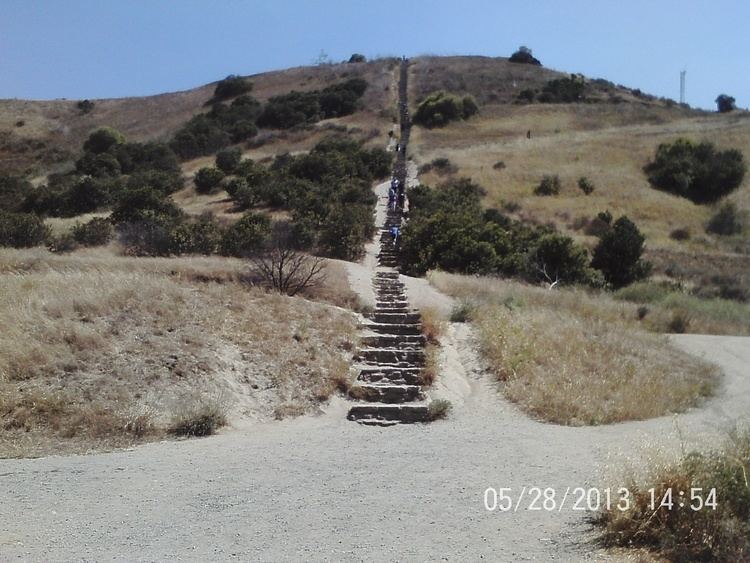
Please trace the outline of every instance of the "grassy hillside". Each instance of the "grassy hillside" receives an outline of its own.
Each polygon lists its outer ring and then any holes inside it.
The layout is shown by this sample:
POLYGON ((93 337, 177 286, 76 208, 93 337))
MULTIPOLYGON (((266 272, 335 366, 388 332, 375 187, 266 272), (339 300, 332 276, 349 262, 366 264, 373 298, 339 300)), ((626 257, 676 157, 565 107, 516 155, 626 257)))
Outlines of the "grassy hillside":
MULTIPOLYGON (((510 210, 515 217, 538 223, 550 223, 592 247, 596 239, 585 234, 585 224, 601 211, 609 210, 615 217, 626 213, 646 235, 649 258, 656 263, 658 273, 667 271, 671 265, 684 263, 693 277, 717 267, 729 274, 750 271, 747 239, 735 237, 727 239, 706 234, 703 227, 715 209, 651 188, 642 169, 660 144, 681 137, 712 142, 721 149, 736 148, 750 157, 750 113, 717 114, 692 110, 627 89, 595 80, 586 80, 586 103, 519 104, 516 97, 524 89, 540 89, 548 80, 566 76, 534 66, 509 63, 506 59, 476 57, 418 58, 411 67, 412 102, 437 89, 474 96, 481 105, 478 116, 437 129, 414 128, 411 147, 416 163, 423 165, 437 158, 449 158, 453 175, 470 177, 487 189, 486 205, 510 210), (545 174, 558 174, 563 185, 559 196, 537 197, 531 192, 545 174), (595 185, 595 191, 587 197, 576 185, 582 175, 595 185), (669 237, 674 229, 687 229, 691 239, 680 242, 669 237)), ((746 177, 741 187, 727 198, 741 209, 750 210, 750 177, 746 177)), ((435 185, 447 177, 434 169, 420 177, 423 183, 435 185)))
MULTIPOLYGON (((0 164, 3 170, 37 174, 45 172, 51 167, 61 167, 75 157, 89 133, 100 126, 110 126, 121 131, 130 141, 167 140, 177 129, 194 115, 208 109, 203 105, 211 99, 216 83, 212 83, 191 90, 145 97, 93 100, 94 108, 85 114, 77 106, 78 100, 35 101, 12 99, 0 100, 0 164)), ((339 120, 350 127, 368 131, 372 129, 382 113, 393 106, 395 60, 385 59, 367 63, 324 65, 312 67, 301 67, 249 76, 254 86, 252 95, 262 102, 273 96, 287 93, 292 90, 305 91, 319 89, 342 79, 362 77, 371 85, 362 100, 366 110, 339 120)), ((280 142, 287 141, 282 134, 280 142)))

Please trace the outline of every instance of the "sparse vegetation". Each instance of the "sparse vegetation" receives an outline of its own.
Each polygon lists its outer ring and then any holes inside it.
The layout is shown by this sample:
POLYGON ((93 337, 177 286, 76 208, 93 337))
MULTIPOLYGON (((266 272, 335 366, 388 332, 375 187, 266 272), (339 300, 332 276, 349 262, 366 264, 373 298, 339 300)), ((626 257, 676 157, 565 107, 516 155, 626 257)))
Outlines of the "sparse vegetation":
POLYGON ((739 211, 734 203, 730 202, 725 202, 719 207, 714 215, 709 220, 706 226, 707 232, 723 236, 728 236, 742 233, 745 229, 747 221, 747 213, 739 211))
POLYGON ((188 404, 182 405, 179 413, 169 425, 168 432, 177 436, 192 437, 203 437, 213 435, 216 431, 227 423, 226 408, 217 398, 200 397, 191 399, 188 404))
POLYGON ((742 153, 735 149, 717 150, 713 144, 708 142, 695 143, 686 139, 678 139, 674 143, 660 143, 653 161, 644 168, 650 183, 655 187, 689 199, 696 203, 711 203, 732 192, 740 185, 744 177, 746 167, 742 153))
POLYGON ((587 196, 594 192, 595 188, 592 182, 587 178, 587 177, 583 176, 579 178, 577 183, 580 190, 587 196))
POLYGON ((622 306, 604 296, 588 295, 580 289, 567 289, 557 292, 486 278, 469 278, 433 272, 429 278, 438 288, 459 299, 474 299, 480 303, 472 318, 478 329, 484 356, 503 384, 503 393, 529 413, 543 420, 570 425, 588 425, 649 418, 672 412, 680 412, 699 403, 715 389, 719 377, 714 368, 671 347, 663 337, 647 333, 640 328, 635 315, 628 316, 622 306))
POLYGON ((750 464, 750 434, 745 428, 731 431, 723 446, 707 452, 693 451, 686 453, 677 461, 653 463, 644 477, 627 476, 627 480, 617 485, 627 487, 630 493, 630 504, 626 510, 614 509, 600 513, 597 523, 602 527, 602 541, 606 546, 635 548, 642 547, 671 561, 710 561, 727 563, 746 560, 750 555, 750 488, 748 484, 747 468, 750 464), (678 491, 685 491, 685 506, 679 506, 678 491), (670 509, 668 502, 674 503, 670 509))
POLYGON ((428 404, 429 417, 430 422, 447 418, 452 410, 452 403, 446 399, 435 399, 428 404))
POLYGON ((561 186, 559 176, 555 175, 545 175, 539 185, 534 188, 534 194, 540 196, 550 196, 559 194, 561 186))
MULTIPOLYGON (((347 372, 356 332, 355 318, 341 309, 305 299, 282 296, 247 285, 246 261, 214 257, 155 259, 116 257, 104 250, 93 250, 83 255, 55 255, 42 249, 22 250, 0 249, 0 324, 3 328, 0 356, 0 457, 26 456, 116 447, 162 437, 182 414, 194 411, 192 397, 222 397, 219 404, 229 420, 241 413, 237 401, 259 418, 272 418, 276 407, 293 405, 299 414, 318 407, 320 399, 336 392, 335 382, 347 372), (257 400, 258 388, 263 388, 263 401, 257 400)), ((328 295, 338 303, 349 292, 344 271, 331 270, 324 286, 315 289, 315 295, 328 295)))

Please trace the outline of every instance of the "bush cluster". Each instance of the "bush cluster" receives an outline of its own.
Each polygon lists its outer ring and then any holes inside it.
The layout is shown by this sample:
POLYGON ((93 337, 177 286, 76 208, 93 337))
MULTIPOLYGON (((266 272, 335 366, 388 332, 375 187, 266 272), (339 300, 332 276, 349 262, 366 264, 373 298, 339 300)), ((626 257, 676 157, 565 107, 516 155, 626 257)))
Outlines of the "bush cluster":
POLYGON ((747 214, 739 210, 733 202, 726 202, 718 208, 715 214, 711 217, 706 226, 706 231, 717 235, 728 236, 743 233, 747 220, 747 214))
POLYGON ((0 211, 0 246, 7 246, 21 248, 37 246, 45 243, 50 236, 49 228, 45 226, 42 220, 36 215, 25 213, 12 213, 0 211))
POLYGON ((611 215, 601 214, 601 222, 608 227, 601 234, 591 262, 585 248, 547 226, 535 227, 512 220, 495 209, 482 210, 481 201, 484 190, 466 178, 448 182, 434 189, 421 185, 410 190, 410 218, 401 235, 401 267, 406 273, 420 275, 431 269, 439 268, 448 271, 475 274, 499 274, 523 279, 534 283, 607 285, 617 288, 649 275, 650 265, 642 261, 643 237, 635 225, 623 216, 610 227, 611 215))
POLYGON ((484 190, 467 179, 457 179, 434 189, 421 185, 410 190, 410 219, 401 236, 401 253, 402 267, 405 272, 418 275, 435 268, 462 273, 483 274, 498 273, 522 278, 534 282, 593 283, 597 275, 588 268, 588 257, 584 248, 576 244, 573 240, 546 227, 531 227, 510 219, 495 209, 482 210, 481 201, 484 190))
POLYGON ((537 99, 542 103, 569 103, 580 102, 584 100, 584 95, 585 85, 583 76, 574 74, 569 77, 551 80, 546 83, 537 99))
POLYGON ((322 90, 316 90, 305 92, 294 91, 287 94, 270 98, 259 117, 257 122, 259 126, 280 129, 287 129, 297 126, 311 124, 323 119, 348 115, 357 110, 359 100, 367 89, 367 82, 360 78, 352 78, 342 83, 331 85, 322 90))
POLYGON ((230 75, 218 82, 215 88, 214 95, 214 100, 223 100, 244 94, 252 90, 254 84, 245 78, 235 75, 230 75))
POLYGON ((51 174, 46 185, 29 191, 20 206, 21 211, 43 215, 68 217, 109 208, 116 204, 129 191, 140 189, 152 190, 165 195, 182 188, 183 180, 177 157, 168 146, 162 143, 150 142, 145 143, 127 142, 119 132, 109 128, 102 128, 93 132, 85 142, 83 155, 76 161, 75 170, 64 174, 51 174))
POLYGON ((533 193, 539 196, 550 196, 559 194, 561 187, 559 176, 555 175, 545 175, 539 185, 536 186, 533 193))
POLYGON ((674 142, 660 144, 653 160, 643 168, 650 183, 655 187, 689 199, 698 204, 714 202, 738 188, 744 177, 746 167, 742 153, 735 149, 719 150, 710 142, 696 143, 687 139, 679 139, 674 142))
POLYGON ((453 121, 467 119, 478 112, 478 106, 475 100, 470 96, 461 97, 441 91, 430 93, 419 105, 414 115, 414 123, 430 128, 444 126, 453 121))
POLYGON ((391 156, 382 149, 364 149, 361 144, 343 137, 332 137, 322 141, 309 153, 296 156, 279 155, 269 168, 246 159, 240 162, 233 178, 226 183, 227 191, 240 208, 247 209, 258 206, 266 206, 288 210, 292 217, 293 240, 298 248, 309 249, 338 258, 351 259, 360 255, 366 242, 375 231, 372 209, 376 199, 370 188, 372 180, 388 176, 391 168, 391 156))
POLYGON ((209 112, 196 115, 182 127, 178 131, 170 143, 171 147, 180 158, 184 160, 214 153, 231 144, 241 142, 255 136, 258 132, 256 121, 261 112, 261 104, 256 99, 249 95, 241 95, 233 100, 229 105, 222 103, 214 103, 209 112))
POLYGON ((33 188, 30 182, 21 177, 16 176, 4 173, 0 173, 0 211, 12 212, 17 211, 21 208, 24 199, 33 188))

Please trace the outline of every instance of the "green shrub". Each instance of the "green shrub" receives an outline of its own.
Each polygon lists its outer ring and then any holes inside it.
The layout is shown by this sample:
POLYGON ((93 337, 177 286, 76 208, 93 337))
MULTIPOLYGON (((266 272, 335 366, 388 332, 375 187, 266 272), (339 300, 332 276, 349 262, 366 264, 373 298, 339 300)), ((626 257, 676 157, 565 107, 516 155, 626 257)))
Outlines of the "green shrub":
POLYGON ((366 57, 363 55, 358 53, 353 53, 348 61, 350 63, 362 63, 366 62, 366 57))
POLYGON ((743 233, 746 222, 746 213, 739 211, 733 202, 725 202, 708 221, 706 228, 706 232, 726 236, 743 233))
POLYGON ((219 240, 219 252, 223 255, 241 257, 246 257, 258 251, 269 236, 271 231, 269 218, 267 216, 249 212, 244 214, 241 219, 226 229, 219 240))
POLYGON ((66 253, 74 251, 78 248, 78 244, 72 233, 65 233, 51 237, 48 241, 48 249, 54 253, 66 253))
POLYGON ((428 128, 440 127, 444 126, 451 122, 466 119, 478 111, 478 107, 475 101, 469 96, 463 98, 441 91, 430 93, 419 105, 413 119, 414 123, 424 126, 428 128))
POLYGON ((513 53, 509 59, 509 62, 515 63, 526 64, 530 64, 534 65, 541 66, 541 62, 537 59, 533 57, 532 50, 525 46, 521 46, 517 51, 513 53))
POLYGON ((34 189, 30 182, 21 177, 0 173, 0 211, 14 212, 20 210, 25 198, 34 189))
POLYGON ((463 323, 469 321, 475 313, 477 309, 477 305, 470 301, 463 300, 458 303, 452 308, 450 316, 450 322, 456 322, 463 323))
POLYGON ((428 406, 428 417, 429 421, 434 421, 446 418, 452 410, 452 404, 449 400, 443 399, 435 399, 430 402, 428 406))
POLYGON ((735 98, 724 94, 722 94, 717 97, 715 101, 717 104, 717 111, 721 113, 725 113, 733 111, 736 109, 735 98))
POLYGON ((173 420, 168 429, 169 432, 177 436, 198 437, 208 436, 214 434, 218 429, 226 424, 226 417, 225 408, 216 401, 202 400, 196 400, 184 408, 180 409, 180 413, 173 420))
POLYGON ((209 193, 217 187, 225 177, 224 172, 216 168, 210 167, 203 167, 197 171, 194 177, 194 181, 197 192, 203 194, 209 193))
POLYGON ((551 284, 594 284, 593 274, 588 267, 589 258, 586 249, 576 243, 569 237, 556 233, 547 233, 540 236, 528 252, 525 277, 529 280, 551 284))
POLYGON ((526 103, 533 103, 535 99, 536 93, 533 89, 525 89, 518 93, 517 99, 521 102, 526 103))
POLYGON ((183 160, 194 158, 202 155, 211 154, 229 145, 232 140, 230 133, 226 131, 214 120, 206 114, 200 114, 195 116, 176 133, 170 144, 171 149, 183 160))
POLYGON ((107 183, 96 179, 92 177, 83 177, 76 182, 70 189, 67 195, 67 207, 70 214, 74 215, 92 212, 101 209, 110 202, 110 190, 107 183))
POLYGON ((110 216, 113 223, 117 225, 124 223, 135 223, 160 217, 170 220, 178 220, 183 216, 182 211, 176 206, 172 200, 153 190, 146 188, 128 190, 121 195, 110 216))
POLYGON ((584 101, 585 84, 582 75, 572 75, 568 78, 561 78, 548 81, 543 88, 538 98, 541 103, 572 103, 584 101))
POLYGON ((214 99, 221 100, 241 95, 252 90, 253 84, 248 80, 242 77, 235 75, 230 75, 218 82, 214 91, 214 99))
POLYGON ((99 246, 108 244, 114 235, 114 229, 110 220, 106 218, 95 218, 87 223, 83 224, 78 223, 73 227, 71 232, 76 242, 84 246, 99 246))
POLYGON ((217 168, 225 174, 233 174, 237 169, 241 161, 242 153, 239 148, 234 148, 220 151, 217 153, 215 163, 217 168))
POLYGON ((540 196, 546 196, 557 195, 559 194, 561 185, 559 177, 556 175, 545 175, 539 185, 534 188, 533 194, 540 196))
POLYGON ((50 230, 38 216, 25 213, 16 213, 0 212, 0 246, 7 246, 21 248, 37 246, 45 243, 50 235, 50 230))
POLYGON ((678 228, 671 231, 669 235, 671 239, 679 241, 685 241, 690 239, 690 231, 686 228, 678 228))
POLYGON ((648 277, 651 268, 650 264, 641 260, 643 245, 645 239, 636 226, 624 215, 614 223, 611 229, 604 233, 594 251, 591 266, 601 271, 606 281, 615 289, 623 287, 641 279, 648 277))
POLYGON ((736 189, 741 183, 744 177, 746 167, 742 153, 735 149, 719 151, 710 142, 695 143, 686 139, 679 139, 672 143, 659 144, 653 161, 646 165, 644 169, 651 184, 655 187, 689 199, 696 203, 708 203, 716 201, 736 189))
POLYGON ((108 127, 103 127, 93 132, 84 143, 83 148, 85 152, 96 154, 100 154, 108 151, 116 145, 124 143, 125 139, 123 135, 115 129, 108 127))
POLYGON ((590 195, 595 189, 593 183, 586 177, 584 176, 579 178, 578 182, 578 186, 585 195, 590 195))
POLYGON ((93 110, 95 106, 94 102, 87 99, 76 102, 76 107, 80 110, 81 114, 86 114, 93 110))
POLYGON ((216 223, 209 217, 205 216, 194 222, 177 224, 169 233, 171 253, 176 255, 187 254, 201 254, 206 255, 213 254, 217 250, 222 235, 216 223))

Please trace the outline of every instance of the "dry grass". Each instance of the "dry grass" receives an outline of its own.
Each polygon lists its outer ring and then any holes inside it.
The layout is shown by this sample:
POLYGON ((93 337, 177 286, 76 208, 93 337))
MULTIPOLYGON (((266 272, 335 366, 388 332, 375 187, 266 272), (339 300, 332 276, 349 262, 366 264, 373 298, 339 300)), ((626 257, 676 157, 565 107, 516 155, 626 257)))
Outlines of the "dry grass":
POLYGON ((426 307, 420 310, 421 318, 421 326, 423 335, 424 335, 429 343, 438 345, 440 337, 444 332, 446 327, 446 322, 438 310, 431 307, 426 307))
POLYGON ((212 258, 151 259, 115 257, 102 248, 61 257, 35 248, 30 251, 0 250, 0 325, 4 327, 0 347, 0 383, 3 393, 0 455, 31 455, 53 451, 76 451, 146 438, 168 428, 174 413, 184 410, 187 397, 218 393, 230 398, 229 417, 271 418, 280 405, 296 405, 296 412, 310 412, 339 388, 339 381, 347 375, 357 333, 354 317, 347 310, 311 300, 270 294, 243 283, 246 267, 241 260, 212 258))
POLYGON ((747 430, 733 429, 724 444, 712 451, 683 453, 679 460, 649 459, 649 464, 641 474, 632 473, 619 476, 613 489, 626 486, 630 493, 630 503, 627 510, 614 509, 602 512, 596 520, 602 527, 602 540, 605 545, 649 549, 657 557, 663 557, 669 561, 710 561, 725 562, 746 561, 750 554, 750 488, 748 484, 747 468, 750 464, 750 435, 747 430), (716 490, 716 508, 705 507, 700 510, 692 510, 689 505, 698 506, 698 499, 690 497, 694 487, 701 490, 695 493, 705 502, 712 488, 716 490), (671 510, 658 505, 671 488, 674 505, 671 510), (654 500, 653 507, 650 488, 654 488, 654 500), (685 491, 685 497, 679 497, 679 491, 685 491), (678 506, 682 499, 687 506, 678 506))
MULTIPOLYGON (((480 113, 471 119, 442 128, 427 130, 417 127, 412 133, 410 151, 417 164, 425 164, 437 157, 448 157, 462 172, 487 189, 486 206, 502 208, 509 203, 518 206, 514 217, 538 224, 551 224, 592 248, 597 238, 585 234, 580 228, 600 211, 609 210, 616 216, 626 214, 646 234, 649 251, 669 250, 671 262, 690 262, 694 255, 704 255, 713 262, 714 272, 724 274, 733 269, 734 252, 746 252, 750 238, 729 239, 705 234, 704 227, 714 210, 651 188, 642 170, 659 144, 683 137, 714 142, 720 148, 734 147, 750 156, 750 114, 743 112, 722 115, 691 111, 639 99, 618 90, 625 103, 515 105, 510 103, 521 89, 538 86, 553 76, 550 71, 507 63, 503 60, 478 57, 453 57, 416 60, 412 70, 412 100, 436 88, 471 94, 481 100, 480 113), (531 192, 545 174, 559 174, 563 188, 558 196, 541 198, 531 192), (582 175, 590 179, 597 189, 586 197, 576 184, 582 175), (676 229, 687 229, 692 235, 689 240, 677 241, 668 236, 676 229), (502 160, 506 167, 493 167, 502 160)), ((750 210, 750 175, 729 199, 745 210, 750 210)), ((423 183, 434 186, 443 180, 432 171, 420 177, 423 183)), ((658 270, 668 267, 659 251, 652 254, 658 270)), ((685 271, 683 278, 694 281, 700 274, 685 271)))
MULTIPOLYGON (((40 173, 51 168, 59 169, 75 158, 88 134, 94 129, 107 125, 119 130, 132 141, 167 140, 183 124, 195 114, 206 111, 205 103, 212 97, 215 82, 189 90, 152 96, 94 100, 94 110, 82 116, 74 100, 31 101, 27 100, 0 100, 0 155, 7 169, 40 173), (23 127, 14 127, 19 119, 25 122, 23 127)), ((294 90, 303 91, 323 88, 334 82, 360 76, 366 79, 370 85, 362 101, 368 110, 334 121, 367 132, 390 121, 380 116, 392 104, 395 89, 393 79, 398 68, 394 61, 385 59, 362 64, 341 64, 300 67, 249 76, 254 85, 252 95, 261 101, 294 90)), ((286 141, 282 136, 270 153, 283 152, 286 141)), ((379 146, 384 142, 387 129, 382 129, 383 139, 379 146)))
POLYGON ((626 307, 603 296, 589 295, 580 290, 551 291, 498 280, 470 278, 433 273, 431 280, 439 289, 459 298, 471 298, 481 304, 472 317, 477 326, 484 355, 493 371, 503 383, 503 393, 527 412, 543 420, 570 425, 598 424, 644 419, 681 411, 698 404, 715 389, 719 377, 712 367, 673 348, 664 337, 645 332, 626 312, 626 307))

